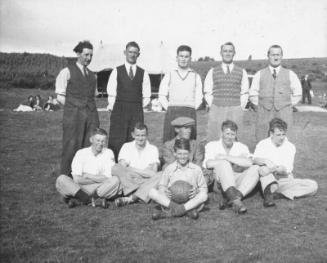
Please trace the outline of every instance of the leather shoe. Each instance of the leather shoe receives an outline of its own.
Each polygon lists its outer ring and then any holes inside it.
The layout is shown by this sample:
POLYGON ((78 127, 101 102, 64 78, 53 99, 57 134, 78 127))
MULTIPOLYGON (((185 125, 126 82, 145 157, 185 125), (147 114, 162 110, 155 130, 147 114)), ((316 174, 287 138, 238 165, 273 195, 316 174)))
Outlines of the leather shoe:
POLYGON ((77 206, 80 206, 81 204, 81 203, 78 199, 74 198, 70 198, 72 199, 69 199, 68 204, 67 202, 68 208, 73 208, 77 206))
POLYGON ((271 191, 271 185, 272 184, 268 185, 264 191, 264 198, 263 205, 265 208, 272 207, 276 205, 274 201, 274 196, 272 192, 271 191))
POLYGON ((199 217, 199 212, 195 209, 191 209, 193 210, 188 211, 186 215, 190 218, 194 220, 197 220, 199 217))
POLYGON ((234 212, 239 214, 243 214, 247 212, 247 208, 246 207, 240 199, 237 199, 232 202, 232 207, 234 212))

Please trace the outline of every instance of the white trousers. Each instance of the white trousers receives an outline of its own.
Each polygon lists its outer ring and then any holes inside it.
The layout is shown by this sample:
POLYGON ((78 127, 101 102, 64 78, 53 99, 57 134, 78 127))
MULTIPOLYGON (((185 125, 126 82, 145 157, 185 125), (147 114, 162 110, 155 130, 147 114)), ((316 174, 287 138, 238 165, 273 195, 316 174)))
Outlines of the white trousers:
POLYGON ((279 193, 292 200, 299 197, 310 196, 316 194, 318 187, 318 185, 316 181, 309 179, 301 179, 295 178, 292 176, 287 177, 289 178, 282 178, 278 180, 277 181, 275 177, 273 174, 269 174, 269 175, 261 177, 260 178, 262 189, 264 191, 266 187, 270 184, 274 182, 277 182, 278 186, 275 192, 279 193))
POLYGON ((96 192, 99 197, 108 199, 114 197, 120 193, 120 183, 118 178, 114 176, 108 179, 102 183, 97 183, 85 185, 80 185, 73 181, 73 179, 65 175, 60 175, 56 181, 56 189, 62 196, 66 197, 73 196, 81 189, 90 195, 94 194, 96 192))
POLYGON ((214 174, 217 181, 221 183, 223 191, 225 191, 232 186, 236 188, 241 192, 244 197, 250 193, 255 187, 259 181, 258 166, 253 165, 247 169, 242 172, 238 173, 239 172, 234 172, 231 163, 225 160, 221 160, 214 168, 214 174))

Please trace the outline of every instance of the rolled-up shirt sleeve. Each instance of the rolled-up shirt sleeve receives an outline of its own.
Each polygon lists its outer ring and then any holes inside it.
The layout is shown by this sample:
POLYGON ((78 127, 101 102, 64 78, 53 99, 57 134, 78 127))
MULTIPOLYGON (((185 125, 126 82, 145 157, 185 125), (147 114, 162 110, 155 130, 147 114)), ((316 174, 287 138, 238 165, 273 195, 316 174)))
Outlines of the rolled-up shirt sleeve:
POLYGON ((63 69, 62 69, 58 75, 56 79, 55 86, 55 93, 59 95, 65 96, 66 95, 66 91, 68 83, 68 82, 70 79, 70 72, 68 68, 67 67, 63 69))
POLYGON ((213 99, 212 90, 213 92, 213 78, 212 73, 213 75, 213 69, 211 68, 208 72, 205 79, 204 84, 204 96, 206 101, 209 106, 210 107, 212 103, 213 99))
POLYGON ((251 88, 249 90, 249 99, 254 105, 258 105, 258 100, 260 85, 260 71, 258 71, 254 76, 252 80, 251 88))
POLYGON ((196 74, 196 78, 195 95, 195 109, 198 109, 202 103, 203 99, 202 82, 201 78, 199 74, 195 73, 196 74))
POLYGON ((117 91, 117 68, 113 69, 110 75, 107 86, 108 102, 108 107, 111 111, 112 110, 116 99, 117 91))
POLYGON ((143 98, 143 107, 147 106, 149 104, 151 96, 151 84, 149 75, 146 71, 144 72, 142 88, 143 98))
POLYGON ((170 77, 170 73, 166 73, 160 84, 158 97, 159 99, 159 101, 163 108, 166 109, 168 108, 168 100, 167 98, 169 93, 170 77))
POLYGON ((301 83, 299 79, 296 74, 292 71, 289 72, 290 83, 290 87, 292 91, 291 99, 292 105, 294 105, 298 103, 301 99, 302 97, 302 88, 301 83))
POLYGON ((249 95, 249 86, 248 75, 246 71, 246 70, 243 69, 243 73, 241 83, 241 89, 240 100, 240 104, 243 110, 246 106, 248 101, 249 95))

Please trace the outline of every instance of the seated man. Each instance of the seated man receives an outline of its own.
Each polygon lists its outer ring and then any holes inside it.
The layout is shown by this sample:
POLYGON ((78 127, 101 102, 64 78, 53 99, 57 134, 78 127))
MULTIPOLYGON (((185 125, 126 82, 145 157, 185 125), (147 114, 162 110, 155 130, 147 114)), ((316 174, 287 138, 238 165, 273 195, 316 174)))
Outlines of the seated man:
POLYGON ((148 194, 150 189, 154 187, 158 184, 160 177, 160 173, 158 173, 159 159, 159 155, 157 147, 151 144, 147 141, 148 129, 145 124, 139 122, 135 124, 132 134, 134 141, 123 144, 118 157, 119 164, 114 167, 113 174, 119 177, 124 196, 115 200, 116 207, 122 206, 133 203, 139 200, 141 200, 146 203, 150 200, 148 194))
POLYGON ((158 190, 155 188, 151 189, 149 194, 150 198, 162 206, 164 209, 156 210, 152 217, 153 221, 165 217, 178 217, 186 214, 193 219, 198 219, 198 211, 202 209, 204 203, 208 197, 207 193, 208 191, 207 186, 200 167, 190 162, 189 158, 190 150, 190 141, 182 138, 180 139, 176 139, 174 146, 176 160, 165 169, 160 180, 158 190), (192 185, 193 188, 190 190, 189 199, 185 204, 178 204, 171 200, 171 196, 172 194, 169 189, 175 182, 180 180, 185 181, 192 185))
MULTIPOLYGON (((171 122, 171 125, 175 127, 176 137, 173 139, 164 143, 162 151, 162 155, 164 163, 162 169, 164 170, 167 166, 175 161, 175 156, 174 145, 176 140, 182 138, 190 140, 190 151, 189 156, 190 162, 202 167, 202 163, 204 158, 204 147, 195 140, 191 139, 192 128, 194 130, 195 121, 188 117, 178 117, 171 122)), ((212 172, 206 169, 203 169, 203 173, 208 187, 214 182, 214 180, 212 172)))
POLYGON ((215 178, 221 185, 223 191, 228 200, 229 204, 231 204, 235 212, 240 214, 245 213, 247 209, 241 200, 254 189, 259 180, 258 170, 258 166, 253 166, 248 147, 241 143, 236 141, 238 127, 233 121, 227 120, 223 122, 221 127, 222 135, 221 139, 217 141, 213 141, 208 143, 205 148, 205 159, 203 163, 204 166, 209 169, 213 169, 215 178))
POLYGON ((118 178, 112 175, 111 171, 113 166, 115 165, 113 152, 110 149, 106 148, 107 142, 107 134, 105 130, 99 128, 95 128, 92 133, 90 138, 91 146, 77 151, 72 162, 72 173, 73 179, 65 175, 60 175, 56 181, 56 188, 63 197, 69 208, 71 208, 81 204, 88 204, 92 199, 92 206, 96 207, 98 199, 100 201, 103 208, 107 208, 107 200, 116 196, 120 193, 120 183, 118 178))
POLYGON ((269 129, 270 137, 260 141, 257 145, 254 154, 254 163, 260 165, 259 172, 261 185, 264 196, 264 207, 270 207, 275 206, 273 198, 273 193, 277 193, 282 195, 289 199, 293 200, 295 198, 306 196, 313 195, 317 192, 318 186, 315 181, 308 179, 295 179, 292 172, 296 148, 286 137, 287 123, 281 119, 275 118, 269 122, 269 129))

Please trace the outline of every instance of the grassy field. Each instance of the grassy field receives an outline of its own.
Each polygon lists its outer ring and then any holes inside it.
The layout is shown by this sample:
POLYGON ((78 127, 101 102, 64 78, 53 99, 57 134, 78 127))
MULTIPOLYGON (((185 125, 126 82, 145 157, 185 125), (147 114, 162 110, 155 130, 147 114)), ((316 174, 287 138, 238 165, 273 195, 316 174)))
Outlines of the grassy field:
MULTIPOLYGON (((10 110, 23 101, 31 92, 40 93, 44 98, 52 91, 44 91, 16 89, 8 90, 0 89, 0 108, 5 108, 0 113, 1 163, 0 168, 1 190, 0 198, 1 220, 1 241, 0 262, 173 262, 327 262, 327 158, 327 113, 295 113, 295 124, 297 151, 295 166, 296 177, 314 179, 320 184, 317 196, 293 201, 277 200, 277 207, 272 209, 263 209, 261 194, 256 192, 244 201, 248 208, 248 213, 242 216, 234 215, 231 210, 220 211, 211 196, 206 211, 201 213, 199 221, 193 221, 188 218, 170 219, 154 222, 150 219, 154 204, 147 205, 139 204, 117 209, 113 204, 106 210, 83 207, 69 209, 62 203, 54 185, 57 176, 60 158, 62 126, 62 111, 48 112, 17 113, 10 110)), ((145 118, 150 130, 150 141, 160 147, 162 133, 163 113, 146 113, 145 118)), ((253 149, 254 113, 249 111, 245 117, 245 129, 243 135, 245 141, 253 149)), ((204 139, 207 117, 206 111, 198 111, 199 140, 204 139)), ((109 129, 109 117, 107 112, 100 112, 101 125, 104 129, 109 129)), ((99 106, 105 106, 104 98, 97 101, 99 106)), ((321 90, 325 87, 323 83, 321 90)))

